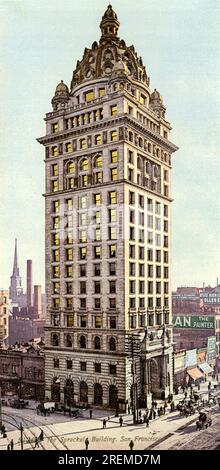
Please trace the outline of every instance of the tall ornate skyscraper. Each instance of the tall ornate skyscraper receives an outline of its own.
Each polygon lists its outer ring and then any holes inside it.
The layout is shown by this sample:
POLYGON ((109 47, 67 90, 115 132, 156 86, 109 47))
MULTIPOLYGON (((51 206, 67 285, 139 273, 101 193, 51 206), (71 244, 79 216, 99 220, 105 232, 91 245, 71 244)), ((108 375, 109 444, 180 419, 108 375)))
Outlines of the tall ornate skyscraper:
POLYGON ((12 275, 10 278, 9 298, 14 302, 16 302, 18 298, 18 296, 22 294, 23 292, 22 284, 22 280, 19 271, 17 253, 17 237, 15 240, 15 250, 14 254, 13 271, 12 275))
POLYGON ((172 390, 172 349, 171 286, 170 273, 171 269, 171 154, 178 149, 169 139, 171 127, 165 118, 165 109, 162 98, 158 91, 151 92, 149 87, 150 81, 142 61, 133 46, 128 47, 118 36, 119 21, 110 4, 101 20, 101 37, 99 43, 94 42, 91 48, 86 48, 82 60, 78 61, 72 78, 70 91, 63 81, 58 84, 52 101, 53 111, 46 115, 46 135, 38 140, 46 149, 46 273, 47 313, 46 340, 46 396, 51 396, 53 400, 116 407, 123 410, 132 398, 144 404, 148 394, 164 396, 172 390), (132 348, 134 354, 132 367, 132 348))

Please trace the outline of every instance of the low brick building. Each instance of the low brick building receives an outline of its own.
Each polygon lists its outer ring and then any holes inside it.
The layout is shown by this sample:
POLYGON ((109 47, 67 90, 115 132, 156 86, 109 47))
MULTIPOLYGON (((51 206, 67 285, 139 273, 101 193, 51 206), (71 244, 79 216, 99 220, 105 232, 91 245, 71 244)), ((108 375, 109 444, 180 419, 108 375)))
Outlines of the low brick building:
POLYGON ((44 397, 44 355, 43 348, 44 344, 40 341, 34 341, 24 344, 17 344, 13 346, 0 349, 0 383, 2 391, 2 396, 16 396, 27 399, 40 399, 44 397))

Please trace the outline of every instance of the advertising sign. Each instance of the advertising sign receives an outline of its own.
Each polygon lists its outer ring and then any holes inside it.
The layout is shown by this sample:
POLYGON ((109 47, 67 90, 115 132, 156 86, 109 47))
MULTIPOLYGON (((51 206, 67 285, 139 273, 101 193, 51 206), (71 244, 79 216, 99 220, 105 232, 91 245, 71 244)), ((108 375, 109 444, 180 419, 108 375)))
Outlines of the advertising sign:
POLYGON ((185 367, 189 367, 193 366, 197 364, 197 350, 195 349, 191 350, 187 350, 186 352, 185 361, 185 367))
POLYGON ((208 337, 207 342, 207 361, 209 362, 213 360, 216 356, 216 337, 214 336, 210 336, 212 337, 208 337))
POLYGON ((177 316, 173 316, 173 324, 174 328, 185 328, 204 329, 214 329, 215 327, 215 317, 213 316, 190 316, 181 315, 177 316))

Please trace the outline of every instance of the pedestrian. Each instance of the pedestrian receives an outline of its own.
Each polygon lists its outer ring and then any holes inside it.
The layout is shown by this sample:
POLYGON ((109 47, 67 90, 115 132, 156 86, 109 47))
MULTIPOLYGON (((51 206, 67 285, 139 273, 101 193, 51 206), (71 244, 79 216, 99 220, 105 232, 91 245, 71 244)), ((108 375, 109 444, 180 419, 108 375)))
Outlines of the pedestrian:
POLYGON ((120 427, 122 427, 123 421, 123 419, 121 415, 119 419, 120 427))
POLYGON ((44 439, 44 433, 42 429, 41 432, 39 436, 39 441, 43 441, 44 439))
POLYGON ((130 450, 132 451, 134 447, 134 443, 132 439, 129 444, 130 450))
POLYGON ((107 428, 106 427, 106 419, 103 419, 103 429, 107 428))
POLYGON ((154 406, 157 410, 157 402, 155 400, 154 405, 154 406))
POLYGON ((145 412, 143 415, 143 423, 146 423, 146 420, 147 416, 145 412))
POLYGON ((187 391, 184 393, 185 399, 186 399, 188 394, 187 391))
POLYGON ((7 450, 11 450, 10 446, 10 442, 7 446, 7 450))
POLYGON ((140 408, 138 415, 139 415, 139 418, 143 417, 142 416, 142 412, 140 408))
POLYGON ((149 427, 149 418, 147 416, 146 421, 146 427, 149 427))
POLYGON ((130 407, 130 406, 128 404, 128 414, 130 414, 130 410, 131 412, 130 407))
POLYGON ((92 418, 93 410, 91 408, 89 411, 90 417, 91 420, 92 418))
POLYGON ((157 411, 153 410, 153 419, 157 418, 156 417, 156 412, 157 411))
POLYGON ((108 421, 110 421, 110 416, 108 414, 108 421))
POLYGON ((39 449, 39 446, 38 437, 35 437, 35 444, 34 449, 38 447, 39 449))
POLYGON ((10 442, 10 447, 12 451, 14 449, 14 445, 13 438, 10 442))
POLYGON ((85 446, 86 450, 88 450, 89 442, 88 438, 86 438, 85 441, 85 446))

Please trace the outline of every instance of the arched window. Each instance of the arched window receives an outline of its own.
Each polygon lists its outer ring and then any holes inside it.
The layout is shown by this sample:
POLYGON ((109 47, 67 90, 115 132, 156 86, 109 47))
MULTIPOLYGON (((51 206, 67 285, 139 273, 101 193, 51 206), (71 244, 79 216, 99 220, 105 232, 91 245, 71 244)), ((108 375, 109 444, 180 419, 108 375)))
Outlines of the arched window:
POLYGON ((129 133, 129 141, 133 142, 133 134, 130 130, 129 133))
POLYGON ((69 174, 74 173, 75 169, 75 166, 73 162, 69 162, 67 165, 67 174, 69 174))
POLYGON ((102 144, 102 138, 101 134, 99 134, 95 136, 95 144, 98 145, 102 144))
POLYGON ((87 147, 87 143, 86 139, 81 139, 80 142, 80 148, 82 149, 86 149, 87 147))
POLYGON ((88 169, 88 158, 84 158, 81 163, 81 171, 87 171, 88 169))
POLYGON ((118 403, 118 390, 116 386, 114 385, 110 385, 109 388, 109 406, 117 409, 118 403))
POLYGON ((51 344, 52 342, 52 346, 59 346, 59 336, 55 333, 52 335, 51 344))
POLYGON ((137 163, 137 168, 141 170, 142 168, 142 159, 139 157, 138 156, 137 163))
POLYGON ((68 347, 72 347, 72 339, 71 335, 68 334, 66 337, 66 346, 68 347))
POLYGON ((102 165, 102 157, 103 156, 99 155, 95 157, 95 167, 101 167, 102 165))
POLYGON ((87 403, 88 401, 88 387, 86 383, 87 382, 82 381, 81 383, 80 381, 80 402, 87 403))
POLYGON ((152 149, 152 147, 150 143, 149 142, 147 148, 149 153, 151 153, 152 149))
POLYGON ((115 351, 116 349, 116 341, 114 337, 111 337, 109 341, 109 347, 110 351, 115 351))
POLYGON ((143 139, 141 138, 139 138, 138 141, 139 146, 142 148, 143 148, 143 139))
POLYGON ((68 406, 73 406, 74 404, 74 385, 72 380, 71 379, 67 379, 65 383, 64 390, 64 403, 68 406))
POLYGON ((81 335, 83 336, 80 336, 80 347, 81 349, 85 349, 86 347, 86 340, 85 336, 81 335))
POLYGON ((96 350, 100 350, 101 348, 101 342, 100 337, 96 336, 94 340, 94 346, 96 350))
POLYGON ((94 386, 94 405, 102 405, 102 401, 103 391, 101 384, 97 383, 94 386))

